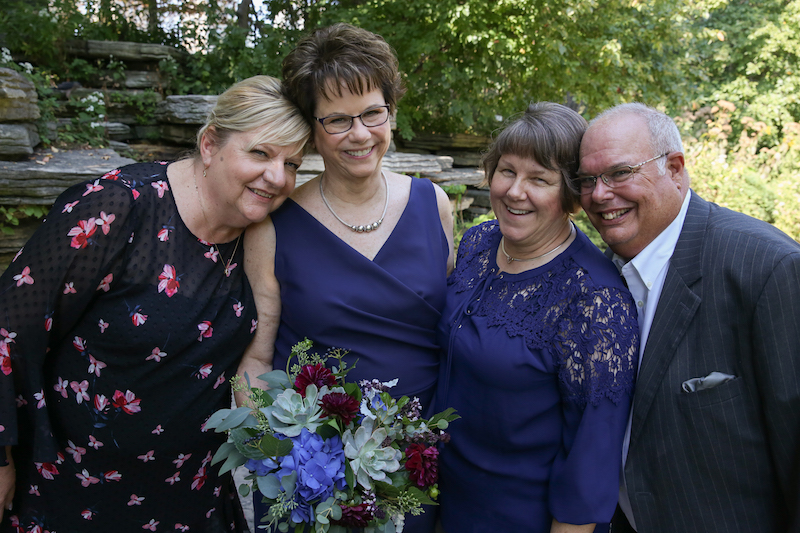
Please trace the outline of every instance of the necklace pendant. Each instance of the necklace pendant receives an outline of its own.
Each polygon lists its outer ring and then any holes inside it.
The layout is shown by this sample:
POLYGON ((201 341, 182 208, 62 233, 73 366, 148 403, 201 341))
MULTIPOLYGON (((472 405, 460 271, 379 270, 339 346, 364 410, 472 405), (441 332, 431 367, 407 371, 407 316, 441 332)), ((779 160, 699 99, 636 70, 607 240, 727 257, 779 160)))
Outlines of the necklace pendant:
POLYGON ((510 256, 507 255, 507 263, 510 264, 514 261, 514 258, 510 256))

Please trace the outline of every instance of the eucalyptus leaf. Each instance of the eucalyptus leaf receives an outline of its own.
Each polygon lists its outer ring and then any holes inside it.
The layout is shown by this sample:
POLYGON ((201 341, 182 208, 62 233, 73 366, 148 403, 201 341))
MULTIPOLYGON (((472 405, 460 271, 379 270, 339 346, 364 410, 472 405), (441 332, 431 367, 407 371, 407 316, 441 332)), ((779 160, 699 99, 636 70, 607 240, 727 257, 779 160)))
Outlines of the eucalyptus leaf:
MULTIPOLYGON (((205 428, 210 429, 216 429, 219 424, 231 413, 232 409, 220 409, 211 415, 205 424, 205 428)), ((218 429, 217 432, 221 432, 218 429)))
POLYGON ((281 484, 277 477, 271 475, 269 476, 262 476, 257 478, 257 486, 262 495, 269 499, 276 499, 281 491, 281 484))
POLYGON ((270 389, 277 389, 281 390, 291 388, 292 384, 285 371, 278 370, 274 370, 257 377, 259 379, 267 383, 270 389))
POLYGON ((220 432, 232 429, 243 423, 251 414, 252 409, 248 407, 239 407, 231 412, 216 428, 216 432, 220 432))
POLYGON ((238 487, 238 492, 242 497, 246 497, 250 494, 251 490, 251 486, 247 484, 243 484, 238 487))
POLYGON ((247 461, 241 454, 237 453, 231 453, 220 468, 220 475, 221 475, 238 467, 243 465, 247 461))
POLYGON ((294 471, 290 474, 286 475, 280 480, 280 484, 283 488, 284 491, 288 494, 292 494, 295 492, 295 488, 296 482, 298 475, 297 471, 294 471))
POLYGON ((232 442, 228 441, 221 445, 217 451, 212 459, 211 465, 215 465, 221 461, 228 458, 232 451, 236 451, 236 446, 232 442))

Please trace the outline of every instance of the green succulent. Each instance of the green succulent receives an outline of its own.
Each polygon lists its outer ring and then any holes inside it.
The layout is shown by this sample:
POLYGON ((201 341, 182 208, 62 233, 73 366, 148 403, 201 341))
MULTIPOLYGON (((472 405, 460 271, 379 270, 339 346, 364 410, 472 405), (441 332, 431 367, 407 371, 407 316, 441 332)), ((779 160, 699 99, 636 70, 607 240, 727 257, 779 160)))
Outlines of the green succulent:
POLYGON ((318 427, 324 424, 326 420, 321 420, 323 413, 318 400, 321 396, 327 393, 327 387, 323 387, 323 391, 319 391, 315 385, 309 385, 306 389, 306 394, 305 398, 293 389, 287 389, 277 396, 272 405, 259 409, 267 418, 270 427, 276 432, 291 437, 298 436, 304 427, 311 432, 315 432, 318 427))
POLYGON ((386 473, 396 472, 400 467, 399 460, 402 452, 391 447, 383 447, 383 443, 387 437, 387 431, 383 428, 379 428, 373 431, 372 421, 366 418, 363 424, 353 433, 350 429, 342 434, 345 456, 350 460, 350 464, 359 484, 366 488, 373 488, 370 479, 378 481, 386 480, 391 483, 387 478, 386 473))

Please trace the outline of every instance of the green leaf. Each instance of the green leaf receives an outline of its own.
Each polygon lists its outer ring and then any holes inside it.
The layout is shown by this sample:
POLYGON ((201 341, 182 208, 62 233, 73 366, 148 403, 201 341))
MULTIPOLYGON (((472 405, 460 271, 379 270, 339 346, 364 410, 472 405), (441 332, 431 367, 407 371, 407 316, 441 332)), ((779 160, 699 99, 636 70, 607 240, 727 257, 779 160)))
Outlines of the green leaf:
POLYGON ((276 499, 281 491, 281 485, 279 480, 274 476, 262 476, 257 478, 257 486, 262 495, 269 499, 276 499))
POLYGON ((231 453, 221 467, 219 474, 221 475, 238 467, 243 465, 246 461, 245 457, 238 453, 231 453))
POLYGON ((229 457, 231 453, 236 451, 236 446, 232 442, 228 441, 221 445, 217 451, 212 459, 211 465, 214 465, 225 459, 229 457))
POLYGON ((349 461, 345 461, 345 477, 347 485, 352 489, 356 489, 356 482, 355 475, 353 471, 349 461))
POLYGON ((438 503, 428 497, 426 493, 422 491, 417 487, 411 486, 407 490, 420 504, 425 505, 438 505, 438 503))
POLYGON ((400 495, 401 491, 399 488, 387 483, 380 481, 374 481, 375 489, 375 493, 381 497, 386 498, 396 498, 400 495))
POLYGON ((292 384, 289 379, 285 371, 279 370, 275 370, 258 376, 259 379, 267 383, 270 389, 277 389, 281 390, 291 388, 292 384))
POLYGON ((220 432, 232 429, 238 426, 246 420, 251 415, 252 409, 248 407, 239 407, 231 412, 228 416, 226 416, 222 422, 217 425, 216 432, 220 432))
POLYGON ((232 409, 220 409, 212 414, 206 422, 204 426, 208 429, 214 429, 231 413, 232 409))

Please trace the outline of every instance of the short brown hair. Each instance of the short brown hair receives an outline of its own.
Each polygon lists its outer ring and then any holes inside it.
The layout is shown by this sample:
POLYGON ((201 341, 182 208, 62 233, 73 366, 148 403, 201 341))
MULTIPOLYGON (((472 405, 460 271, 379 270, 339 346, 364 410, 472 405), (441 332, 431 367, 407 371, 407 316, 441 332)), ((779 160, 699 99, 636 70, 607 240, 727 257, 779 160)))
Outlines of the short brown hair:
POLYGON ((561 172, 561 204, 564 213, 574 213, 578 208, 580 198, 570 179, 575 176, 579 167, 579 152, 581 139, 587 127, 587 122, 580 114, 565 106, 550 102, 531 103, 522 116, 509 123, 493 142, 482 158, 481 165, 485 172, 486 182, 490 183, 502 155, 509 154, 533 160, 549 170, 561 172))
POLYGON ((313 125, 318 96, 328 98, 328 91, 334 91, 335 96, 341 96, 342 85, 346 86, 352 93, 360 95, 376 88, 380 89, 391 111, 395 111, 397 103, 405 92, 398 70, 398 63, 395 53, 381 36, 346 23, 338 23, 316 30, 302 39, 283 61, 283 80, 290 98, 298 105, 304 118, 313 125))

